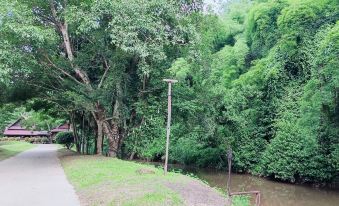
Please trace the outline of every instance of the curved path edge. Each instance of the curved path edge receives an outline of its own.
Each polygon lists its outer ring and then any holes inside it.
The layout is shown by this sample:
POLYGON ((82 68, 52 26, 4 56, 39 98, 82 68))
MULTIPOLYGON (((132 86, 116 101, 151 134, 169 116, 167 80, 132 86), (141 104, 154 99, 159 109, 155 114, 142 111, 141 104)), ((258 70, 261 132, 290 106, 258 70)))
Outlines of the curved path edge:
POLYGON ((57 156, 57 145, 39 145, 32 149, 28 150, 10 158, 0 161, 0 205, 3 206, 80 206, 79 200, 73 187, 68 181, 62 168, 59 160, 57 156))

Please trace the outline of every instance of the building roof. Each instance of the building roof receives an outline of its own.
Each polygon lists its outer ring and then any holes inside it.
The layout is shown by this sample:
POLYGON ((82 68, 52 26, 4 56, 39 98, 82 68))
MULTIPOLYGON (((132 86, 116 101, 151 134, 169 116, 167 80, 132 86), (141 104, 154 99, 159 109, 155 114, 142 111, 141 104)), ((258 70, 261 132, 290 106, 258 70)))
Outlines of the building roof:
POLYGON ((24 128, 22 128, 20 123, 21 119, 16 120, 14 123, 10 124, 7 128, 6 126, 6 129, 11 129, 24 130, 24 128))
POLYGON ((4 134, 6 136, 48 136, 49 134, 49 132, 47 131, 36 131, 26 130, 26 129, 22 127, 20 123, 21 119, 16 120, 14 123, 10 125, 5 129, 4 134))
POLYGON ((7 136, 48 136, 49 134, 49 132, 47 131, 34 131, 19 129, 21 130, 14 130, 8 129, 4 131, 4 135, 7 136))
POLYGON ((55 128, 51 130, 52 133, 59 132, 63 132, 71 130, 70 129, 70 127, 68 123, 63 123, 65 124, 62 124, 55 128))

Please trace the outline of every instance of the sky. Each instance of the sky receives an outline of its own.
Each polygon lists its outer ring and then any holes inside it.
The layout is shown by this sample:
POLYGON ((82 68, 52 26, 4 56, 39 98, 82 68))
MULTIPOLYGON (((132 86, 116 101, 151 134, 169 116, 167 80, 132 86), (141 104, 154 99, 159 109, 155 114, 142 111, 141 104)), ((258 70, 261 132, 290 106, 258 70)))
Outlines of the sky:
POLYGON ((223 7, 221 6, 229 0, 203 0, 205 1, 206 9, 209 8, 214 12, 219 13, 221 12, 223 7))

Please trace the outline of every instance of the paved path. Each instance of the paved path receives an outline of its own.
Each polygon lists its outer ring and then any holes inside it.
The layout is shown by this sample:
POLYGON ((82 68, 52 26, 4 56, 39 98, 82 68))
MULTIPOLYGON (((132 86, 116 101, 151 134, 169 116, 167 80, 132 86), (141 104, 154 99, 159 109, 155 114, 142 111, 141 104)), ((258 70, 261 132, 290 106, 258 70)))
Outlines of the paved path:
POLYGON ((0 206, 79 206, 80 204, 75 192, 73 188, 67 180, 62 168, 57 157, 57 145, 39 145, 33 149, 23 152, 18 155, 0 162, 0 206))

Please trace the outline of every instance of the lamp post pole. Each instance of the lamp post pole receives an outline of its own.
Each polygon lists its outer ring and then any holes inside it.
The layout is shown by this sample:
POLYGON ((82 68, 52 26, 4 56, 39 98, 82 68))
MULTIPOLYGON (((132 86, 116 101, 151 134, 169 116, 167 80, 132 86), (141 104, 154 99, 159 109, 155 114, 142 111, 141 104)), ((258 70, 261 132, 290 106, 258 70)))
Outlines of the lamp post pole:
POLYGON ((229 148, 227 153, 228 165, 228 172, 227 187, 227 191, 229 198, 231 195, 231 172, 232 156, 232 152, 231 148, 229 148))
POLYGON ((164 173, 166 176, 168 169, 168 159, 169 145, 170 135, 171 117, 171 94, 172 84, 178 82, 177 80, 169 79, 162 80, 168 83, 168 112, 166 132, 166 149, 165 158, 164 173))

